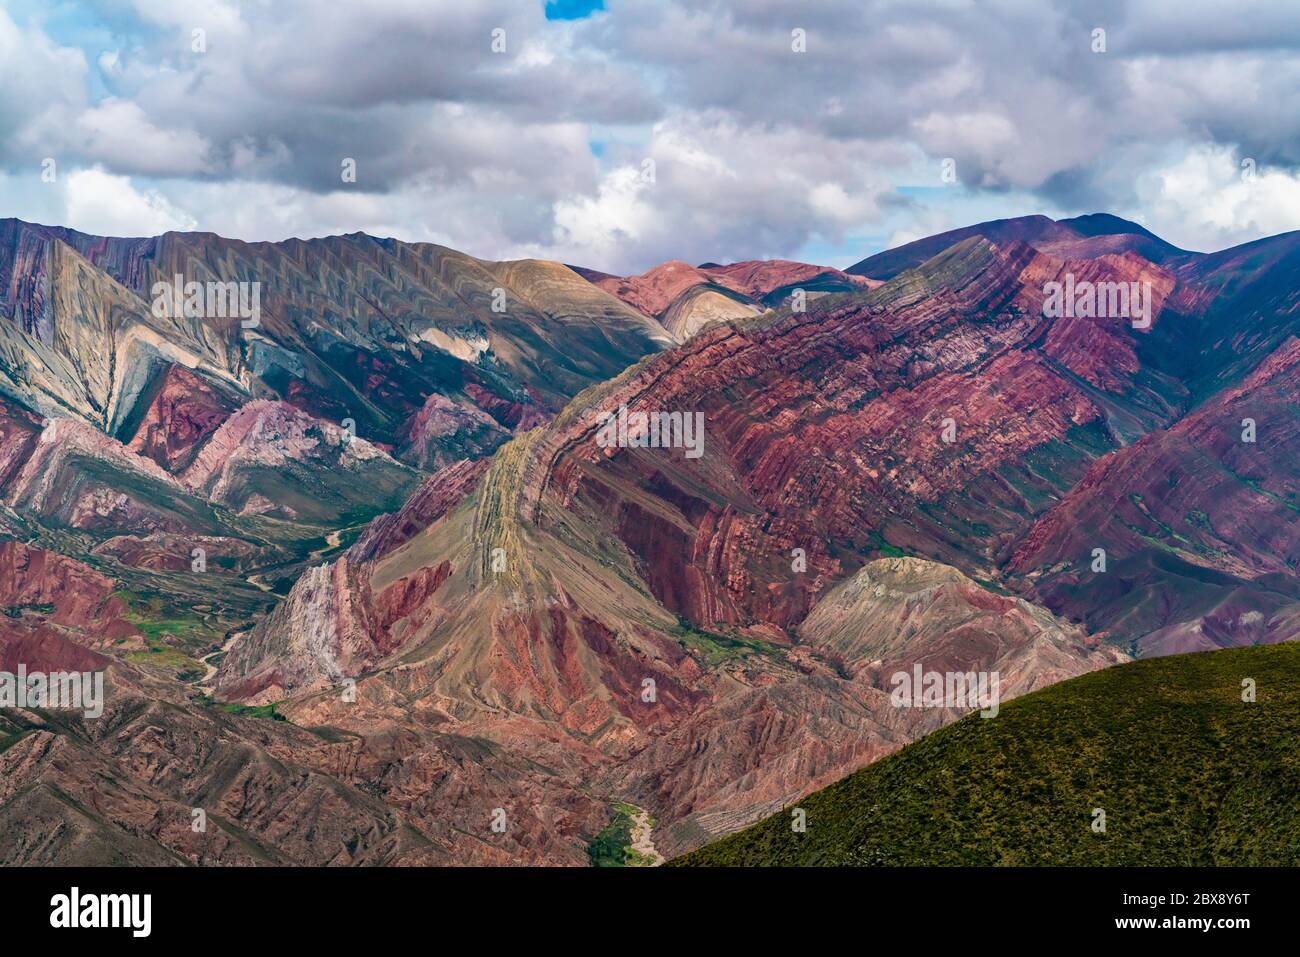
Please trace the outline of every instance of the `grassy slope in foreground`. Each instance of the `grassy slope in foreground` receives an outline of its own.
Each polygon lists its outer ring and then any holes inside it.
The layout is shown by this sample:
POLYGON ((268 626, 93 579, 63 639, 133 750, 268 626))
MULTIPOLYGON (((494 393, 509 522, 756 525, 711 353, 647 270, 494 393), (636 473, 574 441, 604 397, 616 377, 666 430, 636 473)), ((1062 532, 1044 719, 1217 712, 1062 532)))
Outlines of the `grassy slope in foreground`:
POLYGON ((807 814, 806 834, 792 832, 790 809, 673 861, 680 865, 1294 865, 1300 863, 1300 642, 1142 660, 1072 679, 1004 704, 997 718, 967 717, 798 802, 807 814), (1242 703, 1242 680, 1255 679, 1257 702, 1242 703), (1106 810, 1106 833, 1092 832, 1093 808, 1106 810))

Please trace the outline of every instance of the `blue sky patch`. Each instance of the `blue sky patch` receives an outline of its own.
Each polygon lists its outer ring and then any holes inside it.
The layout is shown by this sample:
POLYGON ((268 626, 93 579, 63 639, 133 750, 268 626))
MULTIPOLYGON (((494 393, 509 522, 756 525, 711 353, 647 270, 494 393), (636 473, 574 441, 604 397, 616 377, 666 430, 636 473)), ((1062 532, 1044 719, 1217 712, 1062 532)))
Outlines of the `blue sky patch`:
POLYGON ((545 15, 548 20, 575 20, 585 18, 596 12, 604 9, 604 0, 545 0, 545 15))

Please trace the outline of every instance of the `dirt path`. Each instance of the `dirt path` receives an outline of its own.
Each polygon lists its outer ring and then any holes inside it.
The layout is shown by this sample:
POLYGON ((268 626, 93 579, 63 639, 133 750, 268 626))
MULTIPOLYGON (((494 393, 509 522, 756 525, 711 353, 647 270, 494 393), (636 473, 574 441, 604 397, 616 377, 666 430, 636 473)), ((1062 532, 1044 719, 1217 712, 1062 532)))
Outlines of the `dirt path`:
POLYGON ((210 683, 219 668, 209 660, 217 655, 228 652, 240 638, 247 634, 252 629, 246 629, 231 635, 218 650, 211 652, 200 659, 201 663, 207 668, 207 672, 201 680, 197 683, 199 687, 206 690, 210 689, 210 683))
MULTIPOLYGON (((302 561, 302 567, 306 568, 315 564, 323 555, 341 547, 343 534, 359 527, 363 527, 365 523, 361 525, 332 531, 326 534, 326 544, 320 548, 312 551, 302 561)), ((286 565, 277 565, 258 573, 247 575, 246 581, 264 592, 273 593, 274 588, 263 580, 266 574, 281 568, 290 567, 286 565)))
POLYGON ((632 817, 632 849, 638 853, 650 859, 649 866, 658 866, 663 863, 664 859, 654 846, 651 837, 652 826, 649 820, 649 812, 643 809, 637 809, 638 813, 632 817))
POLYGON ((321 556, 330 551, 337 548, 341 545, 342 534, 352 529, 341 529, 329 533, 326 537, 326 545, 310 553, 307 557, 306 564, 311 565, 321 556))

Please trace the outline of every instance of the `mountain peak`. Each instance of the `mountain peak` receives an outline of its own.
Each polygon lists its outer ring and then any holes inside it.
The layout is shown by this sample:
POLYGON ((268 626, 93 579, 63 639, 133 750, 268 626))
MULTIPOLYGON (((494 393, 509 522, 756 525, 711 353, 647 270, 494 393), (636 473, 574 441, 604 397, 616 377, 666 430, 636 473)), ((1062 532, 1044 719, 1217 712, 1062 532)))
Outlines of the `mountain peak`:
POLYGON ((980 236, 999 245, 1016 241, 1023 242, 1058 259, 1095 259, 1104 255, 1132 251, 1159 265, 1194 255, 1167 242, 1140 225, 1109 213, 1094 213, 1068 219, 1054 220, 1040 214, 988 221, 926 237, 871 256, 848 268, 847 273, 886 281, 901 272, 919 265, 951 246, 972 236, 980 236))

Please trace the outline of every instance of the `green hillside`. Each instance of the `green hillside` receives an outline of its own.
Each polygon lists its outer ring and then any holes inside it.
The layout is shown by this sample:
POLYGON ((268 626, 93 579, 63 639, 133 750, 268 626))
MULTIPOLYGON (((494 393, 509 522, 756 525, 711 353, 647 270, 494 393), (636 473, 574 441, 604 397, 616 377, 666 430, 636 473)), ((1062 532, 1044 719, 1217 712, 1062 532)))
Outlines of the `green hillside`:
POLYGON ((811 865, 1300 865, 1300 642, 1143 660, 1066 681, 1003 705, 997 718, 967 717, 798 802, 806 813, 806 833, 793 832, 790 809, 670 862, 696 866, 811 865), (1244 678, 1255 679, 1256 702, 1242 702, 1244 678), (1105 833, 1093 832, 1093 808, 1105 809, 1105 833))

